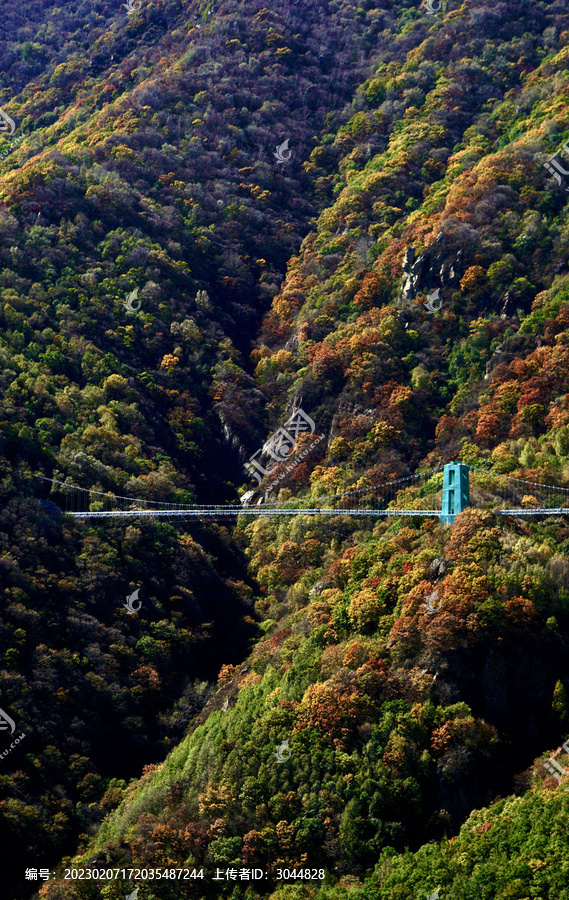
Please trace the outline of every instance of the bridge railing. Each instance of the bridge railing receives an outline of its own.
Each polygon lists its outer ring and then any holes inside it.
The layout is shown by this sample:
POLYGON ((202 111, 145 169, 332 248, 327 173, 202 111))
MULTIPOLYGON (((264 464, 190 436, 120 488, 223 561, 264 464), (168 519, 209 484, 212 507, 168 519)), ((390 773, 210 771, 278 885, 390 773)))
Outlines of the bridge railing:
POLYGON ((406 508, 412 515, 435 515, 440 508, 440 487, 442 472, 440 467, 380 484, 362 484, 358 487, 319 496, 307 496, 265 503, 261 506, 245 507, 240 504, 227 504, 205 505, 171 503, 131 497, 79 486, 66 481, 39 476, 34 476, 50 484, 50 498, 65 512, 72 516, 96 518, 134 516, 139 514, 141 518, 194 516, 271 515, 292 515, 296 514, 319 515, 347 514, 352 515, 401 515, 406 508))
MULTIPOLYGON (((187 504, 129 497, 85 487, 44 476, 33 476, 50 484, 49 499, 70 516, 95 518, 137 516, 144 520, 156 517, 209 517, 297 515, 402 516, 435 516, 441 513, 443 470, 442 466, 380 484, 366 484, 363 477, 357 487, 317 496, 312 495, 267 502, 259 506, 243 506, 239 504, 187 504)), ((542 484, 493 473, 478 467, 469 467, 471 505, 506 515, 566 514, 569 507, 569 488, 548 484, 542 484)))
POLYGON ((558 485, 540 483, 491 472, 481 468, 470 466, 470 477, 471 504, 479 508, 493 510, 497 512, 524 515, 537 515, 541 511, 552 513, 569 508, 569 489, 558 485))

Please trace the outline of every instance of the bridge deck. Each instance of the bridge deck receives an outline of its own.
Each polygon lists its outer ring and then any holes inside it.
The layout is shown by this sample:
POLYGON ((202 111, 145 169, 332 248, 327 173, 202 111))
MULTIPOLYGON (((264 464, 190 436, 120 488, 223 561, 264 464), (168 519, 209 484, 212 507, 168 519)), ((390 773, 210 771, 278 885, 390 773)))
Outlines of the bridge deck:
POLYGON ((68 515, 80 518, 113 517, 140 517, 173 516, 179 517, 190 516, 238 516, 242 515, 255 516, 263 515, 270 516, 281 516, 304 515, 311 516, 324 515, 337 516, 341 515, 356 516, 428 516, 435 517, 441 514, 440 510, 390 510, 368 509, 349 509, 285 508, 271 509, 259 507, 245 508, 236 507, 232 509, 211 507, 211 508, 176 510, 146 510, 69 512, 68 515))
MULTIPOLYGON (((231 507, 206 507, 196 509, 166 510, 118 510, 69 512, 68 515, 79 518, 174 517, 254 516, 287 516, 302 515, 311 516, 400 517, 440 517, 441 510, 346 509, 296 508, 231 507)), ((528 516, 541 515, 569 515, 569 508, 536 508, 530 509, 517 508, 513 509, 495 509, 491 511, 498 515, 528 516)))

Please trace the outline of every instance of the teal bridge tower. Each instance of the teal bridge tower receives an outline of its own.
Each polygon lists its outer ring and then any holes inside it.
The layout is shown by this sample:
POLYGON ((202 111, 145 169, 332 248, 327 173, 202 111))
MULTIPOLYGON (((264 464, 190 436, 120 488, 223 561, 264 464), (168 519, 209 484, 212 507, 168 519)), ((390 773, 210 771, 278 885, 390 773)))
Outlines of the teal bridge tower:
POLYGON ((470 505, 469 470, 469 466, 461 463, 452 463, 444 465, 442 500, 442 507, 439 521, 451 524, 455 521, 456 515, 470 505))

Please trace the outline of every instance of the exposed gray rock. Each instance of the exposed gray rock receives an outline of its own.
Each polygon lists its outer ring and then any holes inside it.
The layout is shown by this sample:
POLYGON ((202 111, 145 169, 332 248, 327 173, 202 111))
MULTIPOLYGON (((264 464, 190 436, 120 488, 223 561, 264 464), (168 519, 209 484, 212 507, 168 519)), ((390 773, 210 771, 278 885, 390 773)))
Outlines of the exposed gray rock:
POLYGON ((309 596, 316 596, 321 594, 325 587, 325 581, 319 581, 311 588, 309 592, 309 596))
POLYGON ((450 566, 450 561, 443 557, 436 557, 431 563, 429 567, 429 574, 434 577, 441 577, 445 575, 449 570, 450 566))
POLYGON ((402 282, 399 303, 411 301, 420 291, 426 291, 427 286, 450 285, 457 280, 463 268, 462 250, 457 251, 453 257, 445 247, 444 235, 441 231, 437 237, 421 256, 416 257, 415 247, 409 246, 405 252, 402 270, 402 282))

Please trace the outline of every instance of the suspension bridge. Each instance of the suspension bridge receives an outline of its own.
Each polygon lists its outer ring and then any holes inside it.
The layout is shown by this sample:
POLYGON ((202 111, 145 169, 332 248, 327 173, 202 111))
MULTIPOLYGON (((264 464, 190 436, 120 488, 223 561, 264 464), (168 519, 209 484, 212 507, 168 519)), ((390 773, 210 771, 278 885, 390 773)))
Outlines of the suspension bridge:
POLYGON ((492 473, 476 467, 454 462, 436 468, 423 471, 411 476, 373 485, 366 484, 330 495, 277 501, 259 499, 258 504, 193 505, 127 497, 83 487, 43 476, 34 476, 51 484, 49 499, 42 501, 45 509, 83 519, 128 518, 148 519, 161 518, 188 518, 282 516, 419 517, 437 517, 441 522, 452 523, 460 512, 471 506, 507 516, 550 516, 569 515, 569 488, 526 481, 492 473))

